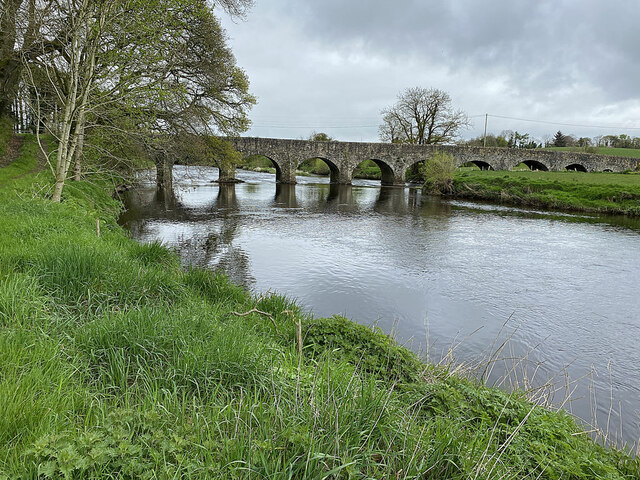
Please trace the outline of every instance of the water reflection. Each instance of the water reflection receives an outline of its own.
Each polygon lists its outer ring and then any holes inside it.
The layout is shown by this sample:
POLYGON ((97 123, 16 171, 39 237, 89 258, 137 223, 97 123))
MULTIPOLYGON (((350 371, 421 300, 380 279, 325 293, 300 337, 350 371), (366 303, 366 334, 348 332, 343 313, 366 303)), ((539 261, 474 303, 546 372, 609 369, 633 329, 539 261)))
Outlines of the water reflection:
MULTIPOLYGON (((445 355, 455 338, 467 338, 455 351, 455 359, 466 362, 486 353, 496 339, 513 333, 505 357, 525 357, 540 381, 564 371, 573 379, 589 373, 593 364, 598 373, 591 386, 581 386, 567 407, 585 418, 591 417, 593 391, 599 399, 609 399, 611 387, 606 366, 612 363, 614 404, 622 406, 623 418, 614 409, 609 423, 617 432, 624 423, 623 439, 634 442, 640 435, 638 420, 640 416, 640 323, 637 286, 640 282, 640 224, 639 220, 550 213, 463 202, 445 202, 412 189, 374 186, 365 180, 350 186, 330 185, 327 180, 305 177, 296 185, 276 185, 273 176, 242 171, 238 175, 248 183, 220 186, 209 183, 213 171, 197 168, 176 167, 173 192, 156 192, 153 184, 130 193, 121 222, 141 241, 159 240, 176 249, 184 263, 222 269, 236 282, 260 292, 270 289, 289 295, 321 317, 341 313, 365 324, 376 323, 386 331, 394 329, 401 342, 413 340, 414 349, 424 348, 428 321, 433 358, 445 355)), ((606 400, 594 409, 600 418, 609 418, 609 404, 606 400)), ((495 367, 493 380, 510 367, 503 363, 495 367)))
POLYGON ((403 214, 408 211, 408 206, 406 200, 406 189, 386 186, 382 186, 380 190, 379 196, 376 202, 375 209, 376 213, 383 213, 392 214, 396 212, 403 214))
POLYGON ((214 209, 219 210, 228 216, 228 214, 238 210, 239 206, 236 191, 236 184, 220 184, 218 187, 218 192, 214 209))
POLYGON ((279 207, 290 208, 298 208, 298 204, 296 196, 296 186, 289 184, 276 184, 276 191, 274 201, 274 205, 279 207))

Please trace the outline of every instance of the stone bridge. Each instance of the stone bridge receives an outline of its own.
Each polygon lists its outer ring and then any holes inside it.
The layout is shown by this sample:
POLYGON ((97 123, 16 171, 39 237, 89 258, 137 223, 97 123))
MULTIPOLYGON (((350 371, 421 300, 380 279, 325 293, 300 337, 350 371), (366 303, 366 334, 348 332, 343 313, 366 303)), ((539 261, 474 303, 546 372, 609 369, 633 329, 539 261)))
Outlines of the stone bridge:
POLYGON ((330 170, 331 183, 350 184, 355 169, 364 160, 373 160, 381 169, 383 185, 404 185, 406 173, 411 166, 428 158, 436 151, 449 152, 455 159, 458 166, 473 163, 482 169, 501 170, 510 170, 522 162, 532 169, 550 171, 576 170, 588 172, 608 171, 619 172, 636 168, 639 160, 623 157, 618 157, 595 154, 556 151, 541 149, 517 149, 430 145, 421 145, 351 142, 325 142, 247 137, 228 138, 239 153, 245 156, 261 155, 270 159, 276 170, 276 179, 278 183, 296 184, 296 171, 299 165, 309 159, 319 158, 327 164, 330 170))

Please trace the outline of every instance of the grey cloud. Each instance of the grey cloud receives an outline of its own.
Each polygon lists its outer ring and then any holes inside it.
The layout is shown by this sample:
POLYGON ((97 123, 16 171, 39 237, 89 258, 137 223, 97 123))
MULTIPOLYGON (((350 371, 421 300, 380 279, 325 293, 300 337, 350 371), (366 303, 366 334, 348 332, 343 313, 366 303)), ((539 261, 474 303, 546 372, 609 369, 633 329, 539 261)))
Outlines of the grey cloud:
MULTIPOLYGON (((225 21, 240 65, 246 68, 260 103, 254 111, 255 126, 279 123, 322 126, 343 123, 366 125, 379 122, 379 111, 391 103, 400 89, 416 85, 443 88, 451 93, 455 104, 472 114, 491 113, 519 117, 587 124, 638 124, 638 81, 640 77, 640 34, 637 28, 640 11, 632 0, 557 0, 498 0, 487 2, 472 0, 326 0, 322 2, 294 0, 259 0, 246 21, 236 24, 225 21)), ((492 128, 520 128, 542 136, 556 127, 494 120, 492 128)), ((374 140, 378 131, 370 126, 362 130, 339 130, 332 133, 339 138, 374 140)), ((295 138, 310 133, 301 128, 272 130, 267 133, 295 138)), ((478 125, 466 135, 478 135, 482 126, 478 125)), ((594 135, 603 131, 570 132, 582 135, 594 135)), ((256 128, 251 133, 265 135, 267 131, 256 128)))
POLYGON ((451 68, 473 68, 508 73, 519 88, 526 90, 590 81, 607 92, 612 99, 621 100, 636 96, 640 59, 640 31, 637 27, 640 19, 640 8, 631 1, 507 1, 480 2, 476 0, 440 1, 403 0, 392 2, 381 0, 362 1, 327 0, 322 2, 310 2, 296 12, 294 1, 287 3, 288 13, 297 17, 310 37, 329 45, 342 45, 360 41, 373 51, 400 58, 409 53, 444 62, 451 68))

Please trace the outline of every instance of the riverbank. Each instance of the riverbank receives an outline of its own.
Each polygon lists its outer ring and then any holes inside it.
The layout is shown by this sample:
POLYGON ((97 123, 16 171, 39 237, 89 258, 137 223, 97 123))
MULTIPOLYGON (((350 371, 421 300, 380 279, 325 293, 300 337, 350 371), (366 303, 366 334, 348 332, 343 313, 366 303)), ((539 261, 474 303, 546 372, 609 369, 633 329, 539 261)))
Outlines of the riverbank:
POLYGON ((254 297, 220 275, 208 271, 181 268, 174 254, 158 244, 138 245, 114 221, 121 204, 110 198, 107 183, 95 180, 70 184, 62 204, 56 205, 41 197, 49 180, 46 173, 5 176, 10 183, 0 187, 0 440, 6 447, 0 454, 0 477, 142 478, 146 476, 192 478, 638 478, 640 463, 620 452, 596 445, 568 415, 532 406, 520 392, 509 394, 482 386, 441 367, 428 366, 383 334, 341 318, 317 319, 303 313, 292 301, 278 296, 254 297))
POLYGON ((456 172, 454 179, 455 198, 488 201, 516 206, 606 214, 618 214, 632 216, 640 216, 640 174, 634 174, 563 172, 500 171, 474 171, 456 172))

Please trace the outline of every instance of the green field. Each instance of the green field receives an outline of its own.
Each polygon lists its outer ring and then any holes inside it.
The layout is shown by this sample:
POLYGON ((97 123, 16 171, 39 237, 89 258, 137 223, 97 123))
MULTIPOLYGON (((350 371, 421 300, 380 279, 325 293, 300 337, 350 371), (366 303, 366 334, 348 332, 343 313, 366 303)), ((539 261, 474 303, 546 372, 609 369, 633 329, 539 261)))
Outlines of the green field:
POLYGON ((552 150, 574 152, 580 152, 593 153, 605 155, 636 158, 640 158, 640 149, 622 148, 598 147, 589 147, 585 148, 577 147, 547 147, 546 149, 552 150))
POLYGON ((640 215, 640 174, 523 171, 483 171, 466 169, 456 173, 454 180, 457 197, 493 201, 515 205, 599 213, 622 214, 636 216, 640 215))
POLYGON ((32 163, 33 137, 27 137, 22 157, 0 174, 6 181, 0 190, 0 479, 327 479, 640 479, 640 462, 623 452, 598 445, 569 415, 531 404, 523 392, 502 392, 461 376, 457 367, 428 365, 376 329, 358 325, 342 317, 316 318, 304 313, 292 300, 275 295, 254 296, 213 271, 181 267, 175 254, 157 243, 142 245, 131 240, 115 221, 121 205, 111 197, 112 186, 106 178, 68 184, 61 205, 46 200, 50 173, 23 174, 32 163))

